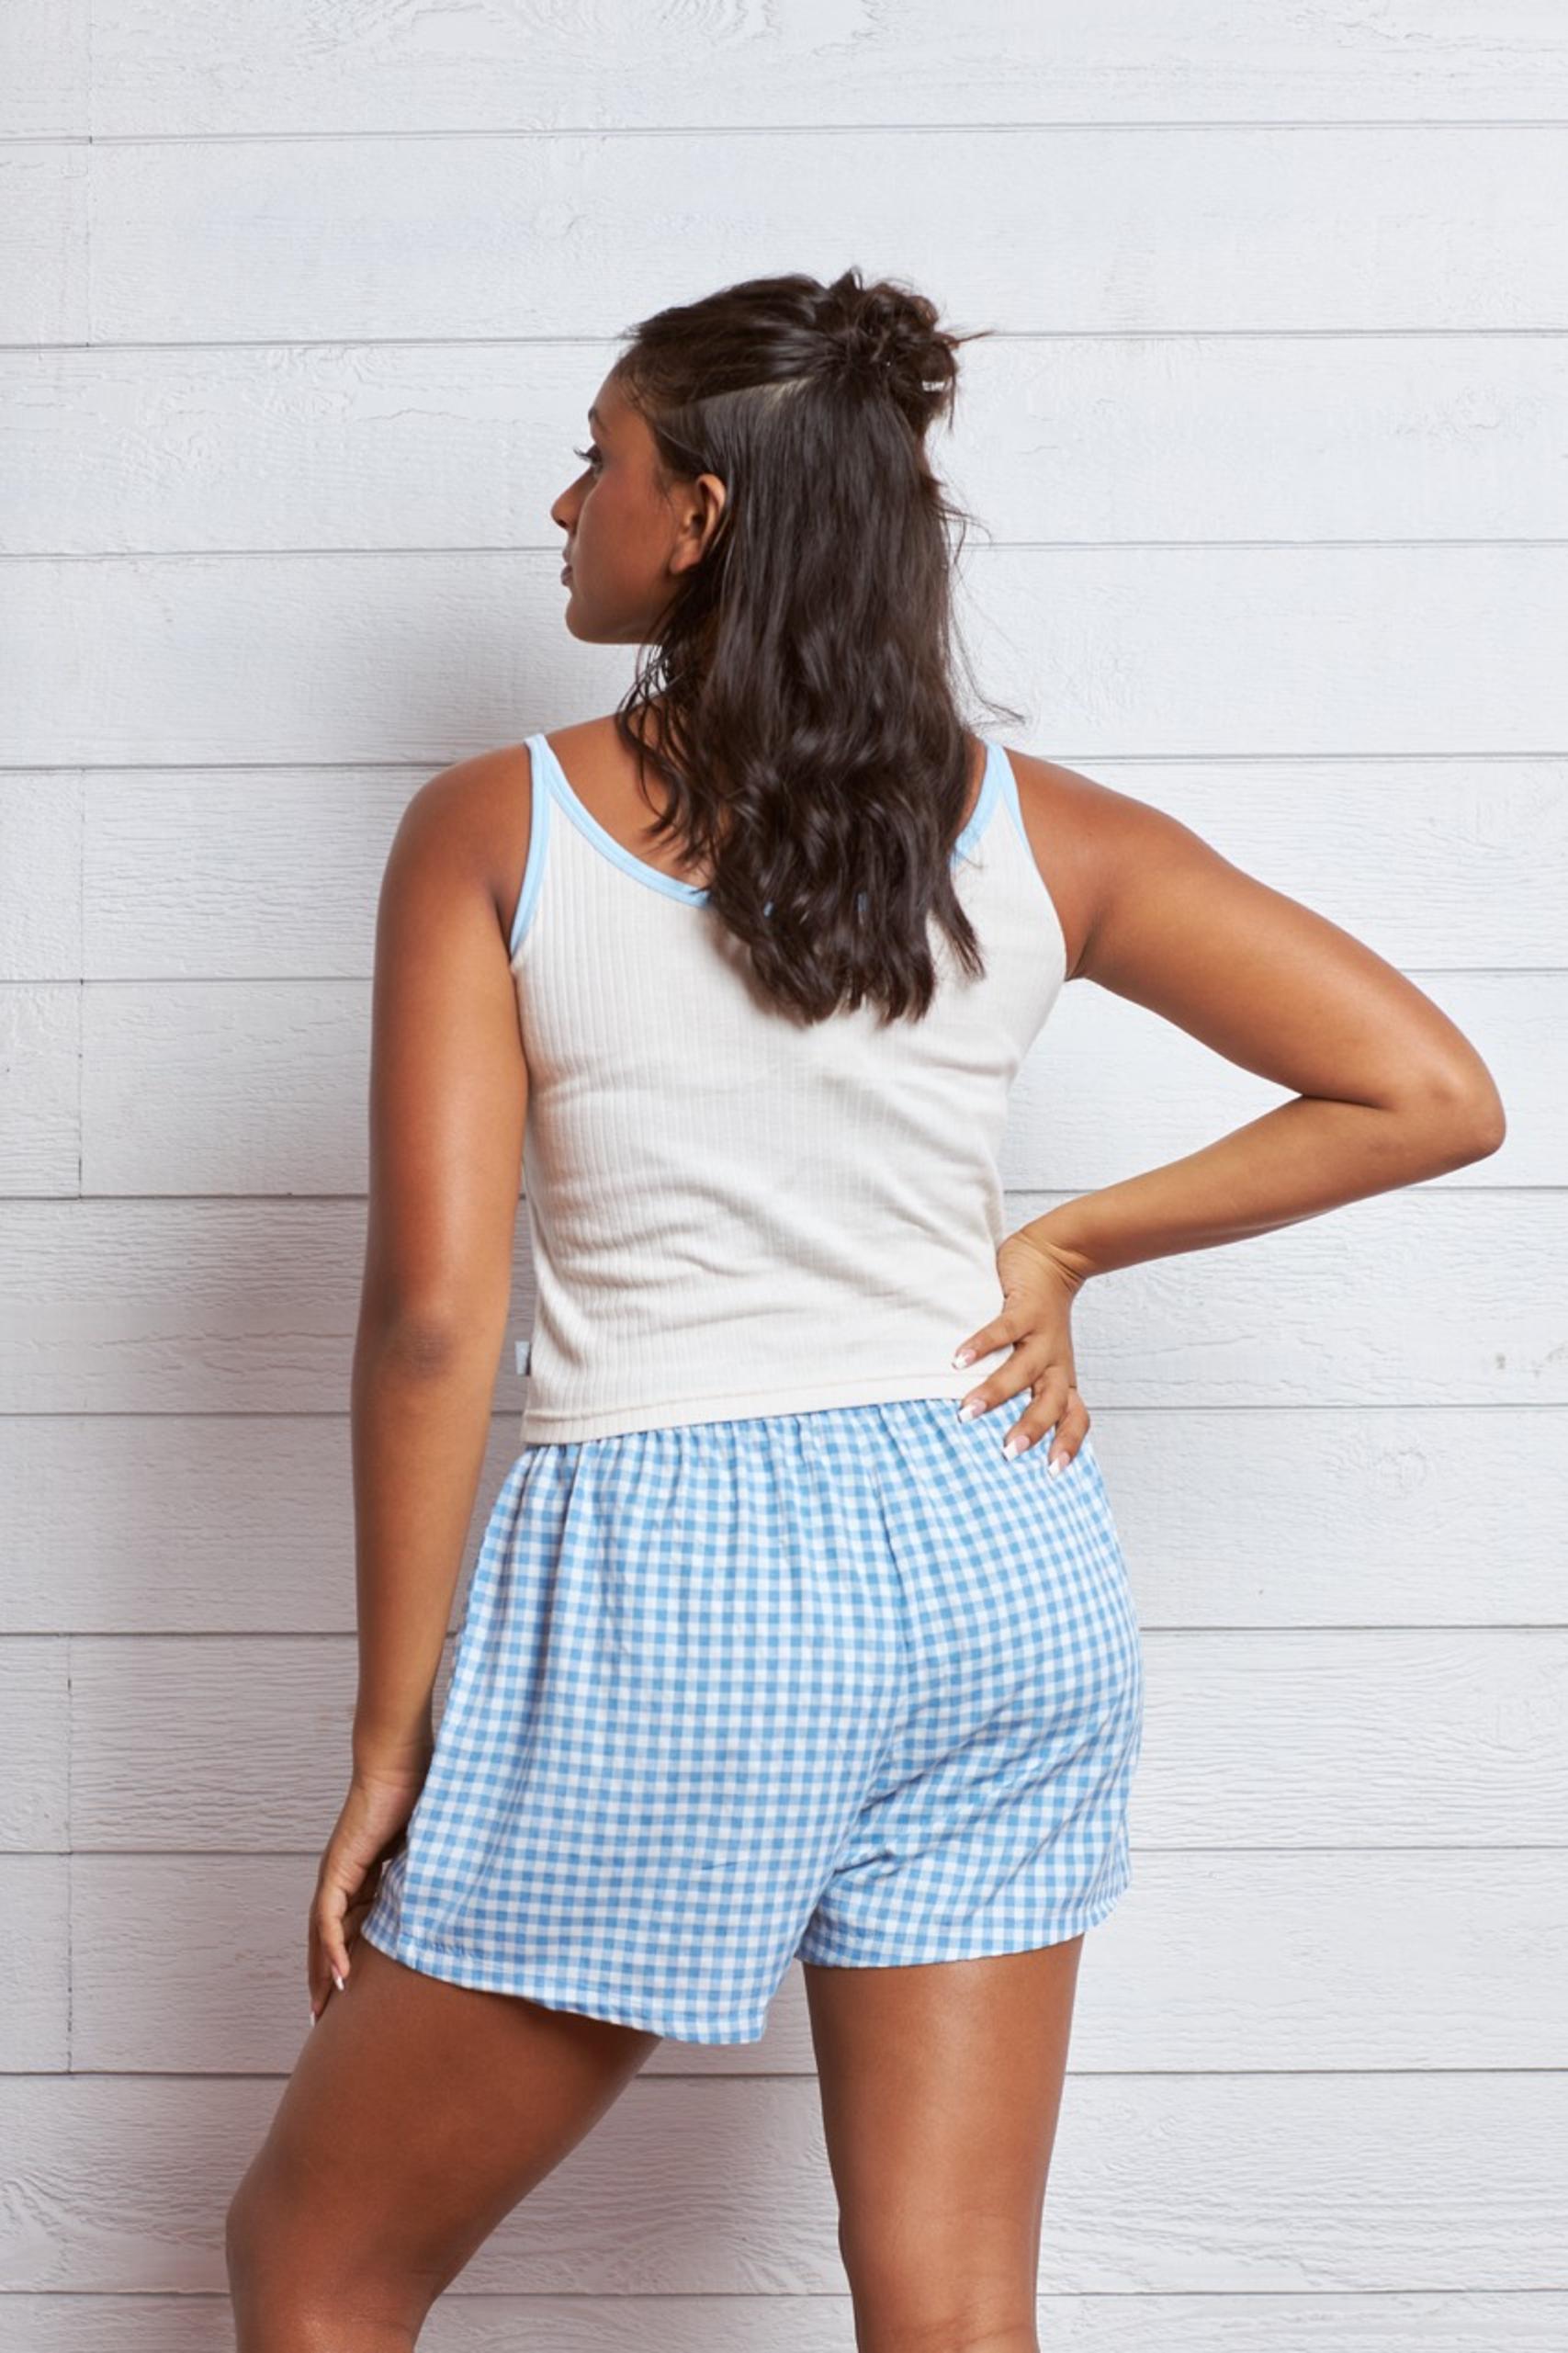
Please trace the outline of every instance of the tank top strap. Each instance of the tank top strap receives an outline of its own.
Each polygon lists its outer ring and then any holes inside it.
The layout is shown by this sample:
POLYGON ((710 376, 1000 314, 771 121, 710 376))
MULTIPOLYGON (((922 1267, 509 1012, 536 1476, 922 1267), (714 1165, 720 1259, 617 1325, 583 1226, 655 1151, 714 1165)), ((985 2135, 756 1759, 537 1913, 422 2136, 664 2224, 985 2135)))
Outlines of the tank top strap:
POLYGON ((518 899, 509 936, 509 958, 514 964, 530 929, 542 888, 548 849, 555 798, 548 748, 540 733, 525 739, 530 760, 531 797, 530 831, 518 899))
POLYGON ((1016 774, 1009 754, 998 740, 986 738, 993 780, 989 786, 1007 806, 1019 838, 1029 848, 1029 838, 1023 821, 1016 774))

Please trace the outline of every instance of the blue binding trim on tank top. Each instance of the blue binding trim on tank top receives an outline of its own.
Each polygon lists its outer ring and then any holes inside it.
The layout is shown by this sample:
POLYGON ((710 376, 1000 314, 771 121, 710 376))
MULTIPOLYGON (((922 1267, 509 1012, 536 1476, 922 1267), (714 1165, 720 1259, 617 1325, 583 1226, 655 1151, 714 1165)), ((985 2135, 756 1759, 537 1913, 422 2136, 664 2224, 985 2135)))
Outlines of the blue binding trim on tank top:
MULTIPOLYGON (((599 821, 576 794, 545 734, 541 731, 526 739, 532 757, 534 814, 524 879, 510 943, 510 955, 514 957, 530 923, 542 884, 551 799, 557 800, 582 833, 612 863, 646 886, 689 904, 705 905, 711 896, 708 889, 689 884, 636 856, 599 821), (546 790, 537 789, 542 776, 546 790)), ((987 752, 981 787, 973 809, 953 849, 954 865, 969 856, 984 832, 998 799, 1008 799, 1021 836, 1023 830, 1012 770, 1002 747, 991 739, 981 739, 987 752)))
POLYGON ((1019 837, 1033 858, 1032 848, 1022 816, 1016 775, 1006 751, 998 744, 994 747, 996 762, 998 770, 1002 795, 1010 811, 1019 837))
POLYGON ((1005 753, 999 744, 989 739, 981 739, 986 747, 987 758, 981 786, 975 808, 953 846, 953 859, 955 864, 968 856, 984 832, 998 798, 1002 797, 1001 771, 1007 769, 1010 773, 1005 753))
POLYGON ((659 869, 637 856, 609 832, 576 794, 546 736, 541 732, 529 741, 543 747, 549 786, 574 823, 610 861, 639 881, 666 895, 694 904, 706 903, 710 892, 659 869))

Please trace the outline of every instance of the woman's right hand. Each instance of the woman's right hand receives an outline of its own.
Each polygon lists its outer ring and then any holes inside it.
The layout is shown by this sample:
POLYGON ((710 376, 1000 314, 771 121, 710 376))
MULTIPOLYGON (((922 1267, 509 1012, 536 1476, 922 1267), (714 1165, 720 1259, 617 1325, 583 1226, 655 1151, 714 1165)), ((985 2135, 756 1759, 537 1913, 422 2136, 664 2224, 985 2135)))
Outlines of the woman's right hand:
POLYGON ((427 1759, 413 1768, 381 1773, 355 1772, 322 1856, 311 1900, 307 1939, 307 1974, 313 2026, 330 1997, 329 1985, 345 1991, 350 1971, 350 1952, 363 1917, 374 1905, 383 1867, 400 1847, 429 1769, 427 1759))
POLYGON ((1005 1298, 1001 1312, 958 1344, 954 1364, 1010 1346, 1012 1352, 963 1402, 985 1412, 1029 1388, 1032 1402, 1008 1432, 1003 1450, 1015 1457, 1056 1425, 1048 1472, 1055 1476, 1074 1458, 1090 1425, 1090 1417, 1077 1386, 1070 1315, 1073 1302, 1085 1278, 1082 1270, 1048 1245, 1013 1233, 998 1246, 995 1258, 1005 1298))

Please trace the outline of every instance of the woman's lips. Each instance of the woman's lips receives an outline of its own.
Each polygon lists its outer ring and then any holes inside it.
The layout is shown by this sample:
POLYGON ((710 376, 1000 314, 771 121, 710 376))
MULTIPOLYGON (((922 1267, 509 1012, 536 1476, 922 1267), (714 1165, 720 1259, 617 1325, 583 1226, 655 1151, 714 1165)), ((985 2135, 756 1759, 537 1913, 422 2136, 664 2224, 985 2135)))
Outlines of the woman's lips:
POLYGON ((571 567, 567 564, 563 564, 560 574, 561 583, 570 582, 571 577, 571 567))

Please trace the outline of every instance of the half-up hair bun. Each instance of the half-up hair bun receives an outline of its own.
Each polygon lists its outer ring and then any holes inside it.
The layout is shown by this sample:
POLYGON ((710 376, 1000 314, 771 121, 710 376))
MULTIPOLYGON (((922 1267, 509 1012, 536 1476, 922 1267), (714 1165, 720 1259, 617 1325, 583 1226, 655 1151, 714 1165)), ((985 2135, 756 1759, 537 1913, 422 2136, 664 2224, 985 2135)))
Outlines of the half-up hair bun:
POLYGON ((917 291, 888 278, 864 284, 858 270, 851 268, 826 288, 817 322, 828 343, 829 365, 890 393, 918 430, 923 433, 933 418, 951 405, 957 384, 957 352, 964 338, 942 330, 935 304, 917 291))

